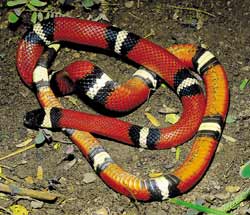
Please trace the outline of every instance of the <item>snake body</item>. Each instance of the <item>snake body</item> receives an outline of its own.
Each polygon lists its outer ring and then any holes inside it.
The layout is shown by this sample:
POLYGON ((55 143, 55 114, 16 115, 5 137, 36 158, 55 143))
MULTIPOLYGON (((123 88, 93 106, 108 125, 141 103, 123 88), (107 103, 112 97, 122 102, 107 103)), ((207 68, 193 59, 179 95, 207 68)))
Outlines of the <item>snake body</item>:
MULTIPOLYGON (((101 23, 70 18, 54 18, 35 25, 32 30, 25 34, 19 45, 17 53, 17 67, 20 75, 25 84, 31 87, 35 85, 38 99, 45 111, 35 112, 25 117, 28 122, 34 123, 34 116, 38 117, 35 121, 46 127, 65 127, 63 129, 72 140, 76 144, 105 183, 118 192, 130 197, 145 201, 160 200, 175 196, 186 191, 195 185, 205 172, 212 159, 222 131, 228 107, 228 88, 226 74, 219 62, 208 50, 190 45, 179 45, 171 47, 168 51, 143 38, 118 28, 101 23), (88 95, 111 110, 119 110, 124 111, 132 109, 146 99, 152 86, 156 87, 157 76, 167 83, 178 95, 183 105, 183 113, 178 123, 169 128, 159 129, 142 127, 126 123, 119 120, 101 116, 95 116, 64 109, 54 95, 49 85, 48 70, 46 63, 38 61, 45 47, 50 45, 55 41, 68 41, 104 49, 112 51, 137 63, 148 69, 136 73, 131 81, 125 86, 118 86, 99 71, 93 75, 91 68, 84 77, 71 77, 71 82, 88 95), (172 173, 154 178, 141 179, 128 173, 118 166, 95 138, 89 132, 98 133, 104 135, 111 135, 114 131, 114 139, 139 146, 150 148, 162 149, 180 144, 191 138, 198 129, 197 136, 190 152, 183 164, 172 173), (203 77, 206 89, 206 98, 198 81, 188 68, 192 68, 203 77), (138 100, 127 106, 120 98, 128 98, 132 93, 138 100), (96 125, 102 128, 97 131, 92 131, 96 125), (140 88, 137 93, 136 88, 140 88)), ((77 72, 80 64, 74 63, 71 69, 77 72)))

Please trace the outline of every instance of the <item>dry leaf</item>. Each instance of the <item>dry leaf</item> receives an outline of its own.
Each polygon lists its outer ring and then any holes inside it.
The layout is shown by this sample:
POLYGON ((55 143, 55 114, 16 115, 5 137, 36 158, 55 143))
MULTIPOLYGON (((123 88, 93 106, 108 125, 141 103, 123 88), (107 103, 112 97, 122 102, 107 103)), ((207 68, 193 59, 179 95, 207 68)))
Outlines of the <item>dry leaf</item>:
POLYGON ((37 177, 36 175, 37 180, 43 180, 43 170, 42 166, 38 166, 37 171, 37 177))
POLYGON ((31 138, 28 139, 16 145, 17 148, 20 148, 26 146, 30 143, 31 143, 33 139, 31 138))
POLYGON ((26 178, 25 176, 25 181, 29 184, 33 184, 34 182, 33 177, 31 176, 27 176, 26 178))
POLYGON ((223 134, 222 133, 222 137, 226 140, 230 142, 234 143, 238 140, 230 136, 223 134))
POLYGON ((56 142, 53 146, 54 149, 57 150, 61 147, 61 144, 58 142, 56 142))
POLYGON ((229 185, 227 186, 226 186, 225 190, 230 193, 236 193, 236 192, 240 191, 240 186, 235 186, 229 185))
POLYGON ((177 109, 169 107, 165 105, 163 105, 158 111, 159 113, 164 114, 176 114, 180 112, 177 110, 177 109))
POLYGON ((175 124, 180 118, 180 116, 176 114, 172 113, 171 114, 167 114, 165 117, 165 122, 172 124, 175 124))
POLYGON ((160 122, 151 114, 147 112, 144 113, 147 118, 154 126, 159 127, 160 126, 160 122))
POLYGON ((9 208, 12 213, 12 215, 28 215, 29 213, 29 212, 24 206, 20 205, 13 205, 9 207, 9 208))
POLYGON ((149 177, 152 178, 154 178, 162 176, 164 174, 161 172, 151 172, 150 174, 149 172, 149 177))

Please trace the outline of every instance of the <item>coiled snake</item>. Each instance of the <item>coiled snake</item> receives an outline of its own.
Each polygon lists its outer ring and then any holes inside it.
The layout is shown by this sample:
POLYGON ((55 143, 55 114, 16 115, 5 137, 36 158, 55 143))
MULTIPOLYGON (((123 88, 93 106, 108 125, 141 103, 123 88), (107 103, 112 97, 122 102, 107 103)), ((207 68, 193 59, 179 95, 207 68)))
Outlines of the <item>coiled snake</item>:
POLYGON ((47 20, 41 23, 34 25, 33 29, 26 33, 19 44, 17 52, 17 68, 22 79, 27 86, 35 88, 38 99, 43 109, 32 111, 26 115, 25 122, 28 126, 33 127, 63 128, 64 131, 79 148, 97 173, 108 186, 129 197, 144 201, 161 200, 181 194, 194 186, 203 175, 211 162, 221 135, 228 108, 229 95, 227 79, 224 69, 212 53, 202 48, 191 45, 175 45, 166 50, 145 39, 121 29, 101 23, 71 18, 65 18, 61 17, 47 20), (142 127, 104 116, 93 115, 65 109, 61 105, 51 89, 49 84, 63 94, 70 93, 75 90, 82 92, 108 109, 114 111, 130 111, 145 101, 150 93, 150 89, 157 87, 160 79, 166 82, 176 93, 182 102, 183 112, 179 121, 173 126, 163 129, 142 127), (103 147, 89 132, 107 136, 125 143, 152 149, 163 149, 178 145, 188 140, 197 132, 193 145, 186 159, 182 165, 169 174, 153 178, 141 179, 127 172, 117 165, 103 147), (130 80, 123 85, 119 85, 113 81, 97 67, 87 62, 76 62, 67 67, 64 71, 56 73, 49 80, 47 64, 48 59, 39 60, 45 47, 49 46, 52 54, 56 48, 55 41, 67 41, 112 51, 121 56, 129 59, 145 68, 137 71, 130 80), (206 93, 205 95, 196 77, 191 73, 190 69, 201 75, 205 84, 206 93))

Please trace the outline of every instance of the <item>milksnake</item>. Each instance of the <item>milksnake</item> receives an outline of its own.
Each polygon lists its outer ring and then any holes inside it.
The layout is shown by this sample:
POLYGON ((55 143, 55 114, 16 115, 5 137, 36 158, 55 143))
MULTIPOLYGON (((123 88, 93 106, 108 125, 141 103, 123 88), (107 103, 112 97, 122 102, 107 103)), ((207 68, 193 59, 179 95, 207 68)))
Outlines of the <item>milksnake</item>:
POLYGON ((224 69, 212 53, 202 48, 191 45, 176 45, 166 50, 145 39, 116 27, 96 22, 62 17, 52 19, 36 24, 33 29, 25 34, 19 45, 17 52, 17 68, 22 79, 26 85, 36 90, 38 99, 44 109, 30 112, 26 115, 25 123, 30 126, 63 127, 63 130, 79 148, 97 173, 105 183, 118 192, 135 199, 144 201, 163 200, 185 192, 195 185, 203 175, 210 163, 216 149, 223 127, 228 107, 229 97, 227 79, 224 69), (141 127, 103 116, 97 116, 64 109, 50 88, 50 81, 48 74, 48 60, 39 60, 45 46, 58 49, 54 41, 67 41, 105 49, 127 58, 147 69, 136 73, 132 79, 133 92, 129 91, 130 87, 126 84, 119 86, 95 67, 90 68, 83 78, 76 75, 81 64, 80 62, 73 64, 63 73, 67 76, 73 75, 63 83, 65 77, 59 73, 50 80, 60 90, 60 85, 65 87, 66 91, 72 87, 82 91, 95 100, 110 110, 123 111, 131 110, 143 102, 150 92, 151 86, 156 88, 158 77, 167 83, 178 95, 183 105, 183 111, 180 121, 168 128, 161 129, 141 127), (178 145, 191 138, 198 131, 190 152, 183 164, 171 173, 153 178, 141 179, 126 172, 116 164, 102 146, 89 132, 105 135, 113 135, 112 138, 126 143, 153 149, 161 149, 178 145), (193 69, 202 76, 205 84, 206 92, 205 96, 198 81, 189 69, 193 69), (122 99, 123 95, 129 103, 130 99, 126 92, 130 95, 134 94, 138 98, 138 103, 133 100, 132 105, 126 106, 122 99), (135 90, 138 86, 146 89, 136 92, 135 90), (97 131, 91 131, 91 127, 97 127, 97 131), (75 129, 84 129, 80 131, 75 129))

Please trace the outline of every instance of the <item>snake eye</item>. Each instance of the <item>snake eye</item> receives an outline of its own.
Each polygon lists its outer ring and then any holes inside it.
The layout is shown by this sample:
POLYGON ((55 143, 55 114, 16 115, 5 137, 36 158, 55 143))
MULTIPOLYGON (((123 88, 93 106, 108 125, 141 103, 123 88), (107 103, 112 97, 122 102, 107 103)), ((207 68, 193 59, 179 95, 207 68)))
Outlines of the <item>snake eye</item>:
POLYGON ((24 125, 29 128, 36 129, 38 129, 42 124, 44 119, 45 113, 46 112, 42 109, 35 109, 37 110, 33 110, 26 113, 24 117, 24 125))

